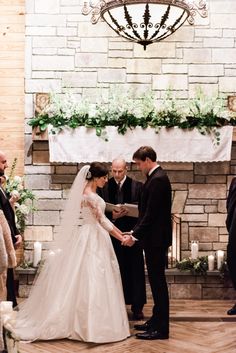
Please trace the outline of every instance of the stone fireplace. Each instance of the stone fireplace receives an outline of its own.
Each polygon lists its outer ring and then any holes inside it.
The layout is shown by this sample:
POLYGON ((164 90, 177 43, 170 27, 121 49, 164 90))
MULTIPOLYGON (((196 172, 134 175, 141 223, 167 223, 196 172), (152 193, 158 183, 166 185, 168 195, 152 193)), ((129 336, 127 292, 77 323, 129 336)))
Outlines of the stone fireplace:
MULTIPOLYGON (((199 240, 199 256, 214 254, 218 250, 226 250, 228 235, 225 225, 226 213, 226 197, 231 180, 236 173, 236 145, 233 140, 232 148, 231 161, 227 162, 197 163, 160 163, 167 172, 171 182, 172 188, 173 238, 173 245, 170 249, 170 263, 167 273, 171 297, 198 298, 227 298, 234 295, 230 282, 221 279, 217 270, 205 278, 184 273, 180 273, 173 268, 175 261, 190 256, 190 244, 192 240, 199 240)), ((73 163, 49 163, 49 148, 46 136, 44 140, 37 135, 33 141, 30 133, 26 138, 28 148, 27 152, 25 169, 27 187, 33 189, 38 198, 37 205, 38 211, 33 214, 25 231, 25 255, 29 260, 32 256, 33 242, 38 241, 42 242, 43 250, 43 256, 47 251, 49 242, 53 240, 59 224, 64 202, 71 185, 81 164, 73 163)), ((144 180, 142 175, 131 162, 128 172, 130 176, 139 180, 144 180)))

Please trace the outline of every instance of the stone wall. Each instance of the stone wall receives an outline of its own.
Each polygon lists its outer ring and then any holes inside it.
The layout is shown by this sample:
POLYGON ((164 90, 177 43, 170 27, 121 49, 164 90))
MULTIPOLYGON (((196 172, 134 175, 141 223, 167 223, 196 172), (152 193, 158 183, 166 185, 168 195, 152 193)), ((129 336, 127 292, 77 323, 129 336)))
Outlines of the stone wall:
POLYGON ((227 95, 235 92, 236 78, 236 49, 235 45, 236 25, 235 19, 236 9, 236 2, 232 0, 208 0, 209 12, 208 18, 204 19, 197 15, 194 26, 186 24, 163 41, 150 45, 145 52, 141 45, 132 43, 116 35, 105 22, 100 21, 95 25, 91 25, 89 16, 83 16, 81 12, 83 1, 73 0, 26 0, 26 56, 25 69, 26 118, 33 116, 33 101, 35 92, 52 92, 62 94, 68 91, 73 94, 79 99, 83 96, 95 101, 101 92, 98 88, 102 88, 102 96, 106 98, 110 87, 114 84, 131 90, 137 95, 150 89, 154 92, 157 99, 164 98, 167 88, 172 87, 176 97, 187 99, 195 94, 196 88, 201 87, 208 95, 213 93, 227 95))
MULTIPOLYGON (((235 300, 235 291, 229 278, 227 277, 221 277, 219 271, 208 271, 206 276, 198 275, 192 275, 188 272, 181 272, 175 269, 167 269, 166 274, 168 285, 170 299, 222 299, 226 300, 230 299, 235 300)), ((24 298, 28 296, 35 278, 36 270, 31 268, 25 269, 18 268, 16 271, 20 283, 19 290, 19 297, 24 298)), ((152 299, 151 289, 147 278, 146 283, 147 298, 152 299)))
MULTIPOLYGON (((102 97, 107 97, 109 88, 114 85, 132 89, 135 96, 151 88, 157 100, 162 100, 171 84, 175 96, 183 100, 193 96, 197 87, 202 87, 207 94, 217 93, 226 96, 235 92, 236 78, 236 24, 235 20, 236 4, 235 0, 208 0, 209 14, 207 20, 196 16, 195 26, 185 25, 164 41, 148 46, 145 52, 140 45, 131 43, 119 37, 103 22, 92 25, 89 18, 81 14, 82 4, 77 0, 26 0, 26 29, 25 86, 26 117, 25 132, 25 163, 26 185, 34 190, 38 197, 38 211, 29 220, 29 226, 25 232, 26 245, 31 249, 33 241, 38 240, 43 242, 45 248, 55 235, 60 219, 60 215, 67 192, 79 168, 79 165, 49 164, 48 142, 32 142, 31 127, 27 125, 28 119, 33 116, 35 92, 50 92, 62 94, 68 91, 78 98, 88 97, 95 102, 101 92, 98 88, 102 88, 102 97)), ((235 146, 233 146, 231 162, 219 163, 163 163, 163 167, 167 170, 173 187, 173 213, 179 214, 182 220, 181 228, 182 236, 181 248, 183 257, 189 255, 189 241, 198 238, 200 245, 200 254, 207 254, 226 247, 227 233, 225 226, 225 202, 230 181, 235 173, 235 146)), ((131 165, 129 173, 140 180, 141 175, 131 165)))

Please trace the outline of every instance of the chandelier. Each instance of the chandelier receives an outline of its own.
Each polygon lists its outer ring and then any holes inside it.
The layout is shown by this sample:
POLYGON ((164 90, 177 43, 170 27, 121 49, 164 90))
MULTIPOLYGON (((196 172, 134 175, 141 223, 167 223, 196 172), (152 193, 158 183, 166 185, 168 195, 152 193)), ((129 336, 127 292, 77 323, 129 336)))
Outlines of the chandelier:
POLYGON ((91 23, 96 24, 100 17, 119 35, 129 40, 143 45, 145 51, 147 45, 162 40, 170 35, 183 25, 186 20, 192 25, 194 24, 194 18, 197 13, 202 17, 207 17, 207 10, 205 0, 192 1, 184 0, 100 0, 95 5, 92 1, 83 3, 82 14, 87 15, 91 13, 91 23))

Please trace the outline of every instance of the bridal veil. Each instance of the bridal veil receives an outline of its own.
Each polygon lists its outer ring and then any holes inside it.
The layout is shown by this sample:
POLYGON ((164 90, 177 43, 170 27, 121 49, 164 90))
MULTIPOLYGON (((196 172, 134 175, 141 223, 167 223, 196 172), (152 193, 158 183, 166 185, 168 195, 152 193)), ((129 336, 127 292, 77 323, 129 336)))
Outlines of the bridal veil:
MULTIPOLYGON (((61 305, 63 296, 67 301, 66 293, 73 280, 73 273, 70 272, 72 267, 67 265, 70 260, 73 234, 76 230, 78 226, 81 208, 81 203, 83 192, 87 182, 86 177, 90 167, 89 165, 85 165, 78 173, 70 190, 68 198, 61 220, 61 222, 58 233, 55 237, 55 239, 49 247, 49 250, 44 263, 40 266, 40 270, 37 278, 31 290, 29 297, 23 303, 19 305, 19 310, 16 323, 16 336, 18 329, 26 328, 39 329, 40 323, 44 321, 53 306, 59 311, 62 309, 55 304, 61 305), (71 269, 68 274, 67 269, 71 269)), ((53 331, 53 322, 51 328, 53 331)))

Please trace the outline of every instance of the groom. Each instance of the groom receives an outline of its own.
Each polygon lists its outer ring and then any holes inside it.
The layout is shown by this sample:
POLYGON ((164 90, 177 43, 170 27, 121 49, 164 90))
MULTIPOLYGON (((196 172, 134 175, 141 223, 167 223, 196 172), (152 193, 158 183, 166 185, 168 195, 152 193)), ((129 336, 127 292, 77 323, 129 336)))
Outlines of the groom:
POLYGON ((152 340, 157 339, 169 339, 169 300, 168 289, 165 274, 166 257, 168 248, 172 242, 171 204, 171 187, 170 182, 166 173, 156 161, 156 153, 150 146, 141 146, 133 155, 133 159, 140 170, 146 175, 147 179, 144 185, 140 203, 139 204, 139 216, 138 221, 132 232, 132 237, 126 240, 124 245, 132 246, 134 242, 134 238, 141 243, 144 249, 149 280, 151 288, 154 303, 152 316, 147 322, 141 325, 134 325, 134 328, 144 332, 135 334, 138 339, 152 340))

